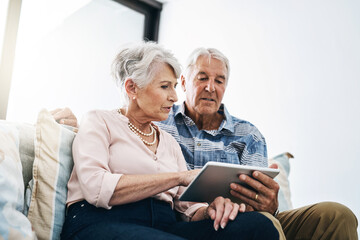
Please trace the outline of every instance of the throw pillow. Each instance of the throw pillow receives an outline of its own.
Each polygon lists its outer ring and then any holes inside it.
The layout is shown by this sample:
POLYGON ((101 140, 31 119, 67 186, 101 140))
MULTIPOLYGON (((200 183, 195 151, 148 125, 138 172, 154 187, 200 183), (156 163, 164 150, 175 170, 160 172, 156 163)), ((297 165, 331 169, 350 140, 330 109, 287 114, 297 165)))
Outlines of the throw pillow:
POLYGON ((24 188, 21 163, 19 155, 19 144, 18 131, 16 127, 8 125, 2 121, 0 124, 0 187, 1 191, 0 198, 0 239, 20 240, 25 239, 34 239, 35 237, 32 231, 30 222, 22 212, 23 211, 24 197, 24 188))
POLYGON ((290 164, 289 159, 294 157, 290 154, 291 153, 286 152, 276 156, 271 159, 269 159, 269 164, 270 166, 273 162, 277 164, 280 170, 279 174, 275 179, 278 183, 280 187, 279 194, 278 192, 279 209, 280 213, 282 211, 288 210, 293 208, 292 202, 291 199, 291 195, 289 181, 288 177, 290 172, 290 164))
POLYGON ((60 239, 60 235, 65 218, 65 207, 67 195, 67 184, 73 167, 72 152, 72 143, 75 136, 74 132, 58 124, 47 110, 43 110, 39 113, 36 127, 35 150, 35 158, 33 166, 33 190, 31 194, 30 206, 29 207, 28 216, 39 239, 60 239))

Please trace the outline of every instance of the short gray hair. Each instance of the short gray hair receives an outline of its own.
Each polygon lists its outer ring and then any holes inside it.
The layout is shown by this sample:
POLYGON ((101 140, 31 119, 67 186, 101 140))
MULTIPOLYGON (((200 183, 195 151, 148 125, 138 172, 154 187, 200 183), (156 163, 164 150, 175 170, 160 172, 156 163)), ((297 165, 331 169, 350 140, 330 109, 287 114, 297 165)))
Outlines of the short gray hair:
POLYGON ((131 45, 122 49, 115 58, 112 64, 112 74, 118 87, 119 87, 123 93, 125 104, 128 104, 129 99, 126 93, 124 84, 127 79, 132 79, 139 88, 145 88, 152 80, 156 71, 158 64, 164 63, 169 65, 173 70, 176 78, 180 78, 181 66, 178 61, 170 51, 165 49, 160 45, 154 42, 142 42, 140 43, 131 45))
POLYGON ((183 74, 187 77, 190 72, 190 68, 196 64, 196 62, 200 56, 208 56, 208 57, 217 59, 224 63, 227 72, 226 75, 226 80, 225 84, 227 85, 229 77, 230 69, 229 61, 227 57, 221 52, 217 49, 213 48, 207 48, 201 47, 196 49, 192 52, 188 58, 185 70, 183 74))

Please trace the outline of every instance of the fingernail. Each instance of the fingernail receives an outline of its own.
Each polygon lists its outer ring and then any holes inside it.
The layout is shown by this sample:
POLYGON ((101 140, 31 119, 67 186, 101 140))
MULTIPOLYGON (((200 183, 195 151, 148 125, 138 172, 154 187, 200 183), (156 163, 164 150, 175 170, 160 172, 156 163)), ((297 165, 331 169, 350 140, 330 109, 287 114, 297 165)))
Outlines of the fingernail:
POLYGON ((222 223, 221 226, 222 229, 224 229, 226 225, 225 223, 222 223))
POLYGON ((214 227, 215 231, 218 231, 218 225, 217 225, 215 226, 214 227))
POLYGON ((256 170, 253 175, 255 176, 253 177, 257 177, 258 176, 258 172, 256 170))
POLYGON ((240 180, 244 181, 246 179, 245 175, 240 175, 240 180))

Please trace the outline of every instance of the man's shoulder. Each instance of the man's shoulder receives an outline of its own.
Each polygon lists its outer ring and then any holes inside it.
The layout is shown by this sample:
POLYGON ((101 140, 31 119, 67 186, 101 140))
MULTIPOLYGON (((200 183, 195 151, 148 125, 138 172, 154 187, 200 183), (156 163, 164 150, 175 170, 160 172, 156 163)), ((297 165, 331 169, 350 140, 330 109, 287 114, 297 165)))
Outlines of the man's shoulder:
POLYGON ((231 119, 230 120, 232 123, 234 130, 234 135, 241 136, 249 135, 253 135, 257 137, 256 138, 260 139, 264 139, 263 135, 261 133, 257 127, 255 125, 248 121, 243 119, 241 119, 232 115, 229 115, 231 119))

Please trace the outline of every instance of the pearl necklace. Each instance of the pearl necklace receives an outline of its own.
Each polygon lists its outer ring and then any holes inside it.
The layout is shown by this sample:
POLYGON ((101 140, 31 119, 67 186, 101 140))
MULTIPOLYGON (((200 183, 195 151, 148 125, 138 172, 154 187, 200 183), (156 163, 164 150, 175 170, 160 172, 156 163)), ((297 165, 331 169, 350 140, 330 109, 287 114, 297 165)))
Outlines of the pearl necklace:
POLYGON ((129 124, 129 128, 134 131, 134 130, 144 136, 151 136, 153 135, 155 130, 154 129, 154 128, 150 123, 151 133, 148 134, 143 132, 139 129, 137 128, 129 121, 128 126, 129 124))
MULTIPOLYGON (((133 132, 141 139, 143 143, 149 146, 151 146, 155 144, 157 140, 157 134, 155 132, 155 128, 150 123, 151 133, 148 134, 143 132, 132 124, 129 119, 128 126, 132 132, 133 132), (154 135, 154 139, 151 143, 147 141, 140 136, 140 134, 146 136, 150 136, 154 135)), ((120 107, 118 110, 119 115, 120 114, 122 114, 121 111, 120 107)))

